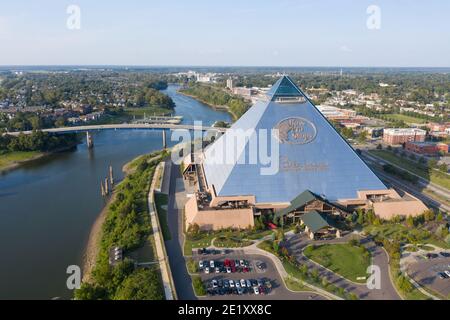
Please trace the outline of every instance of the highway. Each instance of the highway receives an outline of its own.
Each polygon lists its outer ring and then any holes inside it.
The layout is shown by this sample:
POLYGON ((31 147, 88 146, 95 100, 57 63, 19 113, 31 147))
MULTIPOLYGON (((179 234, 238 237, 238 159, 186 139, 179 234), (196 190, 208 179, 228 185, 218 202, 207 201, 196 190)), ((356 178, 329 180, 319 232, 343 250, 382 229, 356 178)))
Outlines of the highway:
POLYGON ((379 177, 395 188, 401 190, 405 191, 411 194, 419 199, 429 206, 443 211, 450 212, 450 206, 444 204, 424 194, 420 188, 409 183, 399 179, 399 178, 388 175, 384 172, 380 163, 376 159, 367 157, 365 152, 362 155, 364 160, 379 177))

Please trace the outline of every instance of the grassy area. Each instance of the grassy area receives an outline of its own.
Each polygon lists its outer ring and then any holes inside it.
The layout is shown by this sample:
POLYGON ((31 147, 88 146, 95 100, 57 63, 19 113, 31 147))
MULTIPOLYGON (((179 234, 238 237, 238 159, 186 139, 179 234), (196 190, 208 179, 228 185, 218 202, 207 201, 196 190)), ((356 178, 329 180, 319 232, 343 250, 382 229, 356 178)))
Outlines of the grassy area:
POLYGON ((422 166, 416 162, 397 156, 393 153, 385 150, 371 150, 368 152, 394 164, 402 168, 412 172, 421 177, 445 188, 450 189, 450 176, 444 173, 437 170, 426 168, 422 166))
POLYGON ((133 108, 125 108, 123 112, 123 115, 132 119, 135 115, 137 118, 146 116, 161 115, 169 115, 175 111, 155 106, 151 106, 153 107, 133 108))
POLYGON ((159 220, 163 235, 165 241, 170 240, 171 240, 171 236, 169 226, 168 227, 167 215, 168 195, 162 193, 158 193, 156 192, 154 196, 155 202, 156 207, 159 220))
POLYGON ((192 279, 192 284, 196 296, 205 296, 206 294, 206 289, 204 284, 202 280, 201 281, 201 277, 196 275, 191 277, 192 279))
POLYGON ((218 247, 241 247, 250 245, 252 242, 247 240, 255 240, 260 239, 274 232, 270 230, 254 231, 247 231, 249 230, 237 231, 223 230, 219 231, 202 232, 196 236, 186 235, 184 246, 184 255, 189 257, 192 253, 192 250, 196 248, 202 248, 211 246, 211 243, 214 238, 217 238, 214 244, 218 247))
POLYGON ((188 270, 190 274, 195 274, 199 272, 199 270, 198 263, 194 260, 192 258, 188 258, 186 261, 186 265, 188 270))
POLYGON ((284 279, 287 288, 293 291, 310 291, 312 290, 300 282, 290 277, 288 277, 284 279))
POLYGON ((367 249, 361 246, 355 246, 348 244, 328 244, 326 245, 322 245, 316 246, 312 245, 305 248, 304 253, 308 258, 320 264, 338 274, 354 282, 365 283, 365 280, 358 280, 357 277, 366 277, 366 271, 370 264, 371 260, 370 254, 367 249))
POLYGON ((391 115, 386 115, 387 119, 391 120, 392 121, 403 121, 407 123, 426 123, 427 121, 427 120, 419 118, 406 115, 402 114, 389 114, 391 115))
POLYGON ((328 282, 325 278, 321 278, 316 270, 310 271, 306 265, 301 265, 296 262, 292 257, 284 257, 279 254, 274 250, 272 241, 266 240, 258 244, 258 248, 269 252, 275 255, 279 258, 282 263, 284 268, 290 277, 294 278, 298 280, 315 286, 323 289, 335 295, 343 298, 353 300, 358 298, 355 295, 348 292, 344 289, 336 286, 328 282))
POLYGON ((211 246, 211 242, 212 240, 215 236, 214 234, 210 234, 210 235, 205 236, 198 239, 188 239, 188 237, 186 237, 184 245, 184 255, 187 256, 191 256, 192 254, 192 250, 195 248, 203 248, 211 246))
POLYGON ((2 170, 7 168, 12 165, 30 160, 39 156, 43 154, 42 153, 37 151, 32 151, 26 152, 18 151, 16 152, 9 152, 2 154, 0 154, 0 170, 2 170))
POLYGON ((215 238, 214 243, 215 246, 218 247, 232 248, 241 247, 245 247, 250 245, 254 242, 248 240, 229 238, 222 236, 215 238))

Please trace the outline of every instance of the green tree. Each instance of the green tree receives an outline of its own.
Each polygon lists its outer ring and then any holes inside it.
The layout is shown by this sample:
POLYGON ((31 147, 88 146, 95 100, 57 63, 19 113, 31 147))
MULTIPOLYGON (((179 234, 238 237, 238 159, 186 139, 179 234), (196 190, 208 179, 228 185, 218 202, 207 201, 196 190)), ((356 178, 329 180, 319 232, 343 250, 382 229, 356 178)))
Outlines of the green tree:
POLYGON ((138 269, 125 279, 118 288, 114 299, 119 300, 163 300, 164 298, 157 271, 153 271, 145 269, 138 269))

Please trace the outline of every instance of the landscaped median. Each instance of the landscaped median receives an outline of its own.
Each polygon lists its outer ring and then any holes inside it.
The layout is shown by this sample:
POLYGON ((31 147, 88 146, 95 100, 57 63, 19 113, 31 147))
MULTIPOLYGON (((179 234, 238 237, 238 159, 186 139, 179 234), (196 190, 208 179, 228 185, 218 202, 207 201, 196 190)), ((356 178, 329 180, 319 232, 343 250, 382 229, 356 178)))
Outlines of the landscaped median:
POLYGON ((305 248, 303 252, 306 257, 348 280, 359 283, 365 283, 367 268, 370 266, 371 258, 369 251, 363 245, 348 243, 344 243, 342 244, 334 244, 310 245, 305 248))
POLYGON ((192 250, 198 248, 206 248, 212 246, 224 248, 239 248, 248 246, 252 244, 254 240, 260 239, 274 232, 271 230, 232 230, 210 231, 201 231, 195 226, 185 233, 184 252, 185 256, 192 256, 192 250))
MULTIPOLYGON (((318 288, 322 289, 344 299, 353 300, 359 299, 356 295, 348 292, 344 289, 336 286, 328 282, 328 280, 324 277, 321 278, 316 268, 310 271, 308 267, 297 262, 294 256, 289 255, 285 248, 280 247, 278 241, 266 240, 258 244, 258 248, 269 252, 279 258, 287 274, 294 279, 298 280, 301 283, 306 283, 318 288)), ((286 282, 286 286, 295 292, 296 285, 291 282, 286 282)))

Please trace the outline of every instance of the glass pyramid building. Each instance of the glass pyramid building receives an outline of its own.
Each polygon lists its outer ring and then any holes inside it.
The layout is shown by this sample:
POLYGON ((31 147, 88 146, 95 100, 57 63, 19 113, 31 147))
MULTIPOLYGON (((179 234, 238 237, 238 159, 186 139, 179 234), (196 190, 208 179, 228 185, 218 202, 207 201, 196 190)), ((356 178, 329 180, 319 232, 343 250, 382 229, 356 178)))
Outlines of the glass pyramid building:
MULTIPOLYGON (((203 170, 208 188, 213 189, 218 197, 241 196, 254 196, 256 203, 288 203, 302 192, 308 190, 332 202, 347 199, 358 199, 358 191, 387 190, 386 187, 305 95, 288 76, 283 76, 272 87, 264 100, 259 101, 253 106, 221 137, 204 152, 203 170), (260 129, 275 130, 279 147, 279 170, 275 174, 263 175, 260 170, 265 166, 259 162, 251 164, 248 159, 251 148, 248 141, 236 147, 235 162, 226 161, 227 153, 227 139, 232 139, 233 130, 253 130, 256 135, 260 129)), ((270 152, 273 148, 268 146, 270 152)))

